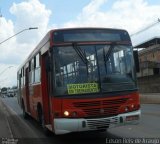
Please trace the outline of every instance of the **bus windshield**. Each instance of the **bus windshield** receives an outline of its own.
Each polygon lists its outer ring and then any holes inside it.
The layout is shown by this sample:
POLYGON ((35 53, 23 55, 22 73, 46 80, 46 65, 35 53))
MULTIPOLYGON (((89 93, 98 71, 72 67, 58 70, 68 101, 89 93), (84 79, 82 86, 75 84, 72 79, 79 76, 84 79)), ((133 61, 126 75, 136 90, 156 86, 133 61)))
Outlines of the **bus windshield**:
POLYGON ((52 52, 54 69, 53 76, 54 95, 66 95, 94 93, 99 93, 132 90, 136 89, 136 83, 132 48, 130 45, 110 44, 92 44, 82 45, 74 45, 60 46, 55 46, 52 52))

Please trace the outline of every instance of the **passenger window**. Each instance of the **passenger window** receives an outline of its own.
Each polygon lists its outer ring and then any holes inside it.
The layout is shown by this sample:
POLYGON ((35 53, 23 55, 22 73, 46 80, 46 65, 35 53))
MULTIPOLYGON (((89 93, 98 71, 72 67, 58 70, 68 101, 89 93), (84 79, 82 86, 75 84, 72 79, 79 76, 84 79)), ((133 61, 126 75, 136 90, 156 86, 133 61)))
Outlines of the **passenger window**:
POLYGON ((41 82, 40 81, 40 54, 37 54, 35 58, 35 83, 41 82))

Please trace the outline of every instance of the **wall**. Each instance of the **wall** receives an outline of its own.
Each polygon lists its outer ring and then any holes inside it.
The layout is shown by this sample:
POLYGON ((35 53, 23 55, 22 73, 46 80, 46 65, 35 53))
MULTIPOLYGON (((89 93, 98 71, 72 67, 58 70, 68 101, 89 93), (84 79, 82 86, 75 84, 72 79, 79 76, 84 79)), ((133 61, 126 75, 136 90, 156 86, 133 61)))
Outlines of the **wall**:
POLYGON ((140 62, 149 61, 160 62, 160 44, 156 45, 154 45, 140 51, 139 52, 139 60, 140 62))
POLYGON ((142 93, 160 93, 160 75, 156 75, 152 76, 140 77, 138 79, 138 83, 139 91, 142 93))

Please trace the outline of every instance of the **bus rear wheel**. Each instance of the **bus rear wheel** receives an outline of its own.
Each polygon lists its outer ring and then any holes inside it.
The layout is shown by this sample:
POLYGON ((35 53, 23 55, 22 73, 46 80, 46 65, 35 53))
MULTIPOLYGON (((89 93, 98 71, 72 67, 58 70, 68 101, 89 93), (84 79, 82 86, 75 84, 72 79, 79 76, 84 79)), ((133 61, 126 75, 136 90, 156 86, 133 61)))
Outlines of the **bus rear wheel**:
POLYGON ((24 103, 22 100, 22 114, 24 119, 28 119, 29 115, 26 113, 24 103))

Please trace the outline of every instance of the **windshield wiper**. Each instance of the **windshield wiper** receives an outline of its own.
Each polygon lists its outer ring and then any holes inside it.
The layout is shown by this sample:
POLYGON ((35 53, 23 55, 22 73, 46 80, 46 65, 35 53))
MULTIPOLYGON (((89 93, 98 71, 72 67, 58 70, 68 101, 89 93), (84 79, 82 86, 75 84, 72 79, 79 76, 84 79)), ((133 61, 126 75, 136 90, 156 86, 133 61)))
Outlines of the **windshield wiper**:
POLYGON ((114 49, 115 45, 115 43, 111 43, 111 44, 107 53, 105 54, 104 48, 103 47, 103 51, 104 59, 105 63, 109 60, 110 56, 114 49))
POLYGON ((113 42, 112 44, 111 42, 109 49, 107 53, 105 55, 105 51, 103 47, 103 52, 104 62, 106 73, 107 75, 107 68, 106 64, 108 61, 113 51, 115 46, 115 42, 113 42))
POLYGON ((86 55, 85 51, 82 50, 81 47, 78 46, 77 43, 72 43, 74 49, 78 55, 84 63, 86 65, 87 71, 87 75, 88 73, 88 64, 89 62, 87 58, 86 59, 86 55))
POLYGON ((88 64, 88 59, 86 57, 85 51, 84 53, 81 48, 76 44, 78 43, 74 43, 72 44, 74 49, 78 55, 85 64, 88 64))

